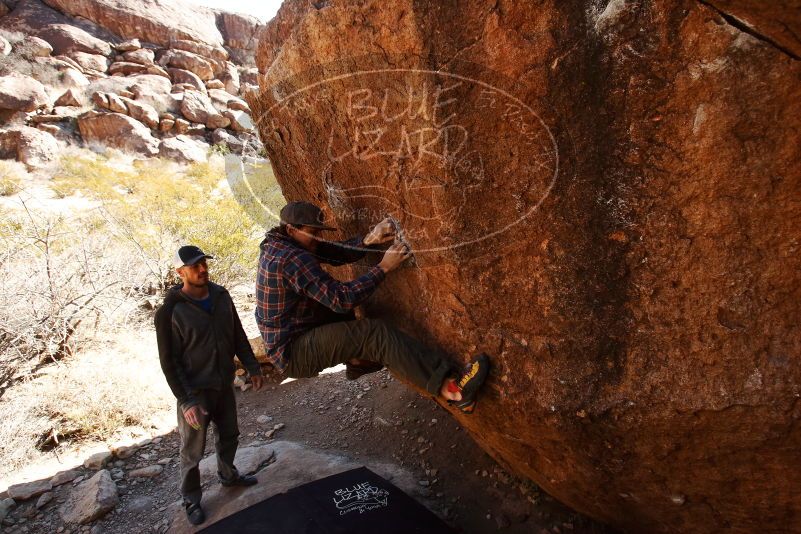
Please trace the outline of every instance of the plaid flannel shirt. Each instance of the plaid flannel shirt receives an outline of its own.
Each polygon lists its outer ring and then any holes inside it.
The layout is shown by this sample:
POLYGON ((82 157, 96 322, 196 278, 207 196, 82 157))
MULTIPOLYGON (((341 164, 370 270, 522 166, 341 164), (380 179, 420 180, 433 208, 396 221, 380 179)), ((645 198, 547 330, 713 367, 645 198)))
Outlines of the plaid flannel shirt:
POLYGON ((355 307, 367 299, 385 277, 384 271, 376 266, 372 267, 362 276, 347 282, 338 281, 321 268, 320 263, 339 265, 360 260, 365 253, 354 248, 363 248, 362 239, 358 237, 342 242, 320 242, 314 253, 305 250, 290 237, 273 228, 259 246, 261 250, 256 287, 256 320, 265 344, 267 357, 277 369, 283 372, 287 365, 286 347, 296 338, 313 327, 343 319, 343 314, 350 314, 355 307))

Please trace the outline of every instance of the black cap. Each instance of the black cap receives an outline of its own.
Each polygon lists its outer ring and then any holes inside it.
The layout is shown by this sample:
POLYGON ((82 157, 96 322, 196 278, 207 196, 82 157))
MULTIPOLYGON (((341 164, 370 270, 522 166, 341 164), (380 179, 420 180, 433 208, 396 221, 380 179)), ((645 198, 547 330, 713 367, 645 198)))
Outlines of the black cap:
POLYGON ((294 226, 305 226, 327 230, 336 230, 336 228, 324 224, 324 214, 320 208, 310 203, 301 201, 294 201, 286 205, 280 212, 281 224, 290 224, 294 226))
POLYGON ((185 245, 178 249, 174 257, 174 267, 176 268, 193 265, 205 258, 212 259, 214 257, 204 253, 199 247, 191 245, 185 245))

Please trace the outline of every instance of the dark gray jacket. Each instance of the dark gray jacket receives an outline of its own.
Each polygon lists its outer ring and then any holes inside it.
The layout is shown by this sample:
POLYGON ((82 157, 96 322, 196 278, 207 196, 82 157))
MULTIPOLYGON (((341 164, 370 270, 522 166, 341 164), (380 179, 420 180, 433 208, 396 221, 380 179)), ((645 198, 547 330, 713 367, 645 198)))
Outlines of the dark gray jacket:
POLYGON ((213 304, 210 314, 182 293, 181 286, 175 286, 168 293, 163 304, 155 314, 155 323, 161 366, 170 387, 184 410, 199 403, 193 392, 202 389, 220 389, 231 386, 234 378, 235 368, 233 357, 237 356, 251 376, 261 374, 260 366, 255 357, 229 293, 224 287, 209 282, 209 293, 213 304))

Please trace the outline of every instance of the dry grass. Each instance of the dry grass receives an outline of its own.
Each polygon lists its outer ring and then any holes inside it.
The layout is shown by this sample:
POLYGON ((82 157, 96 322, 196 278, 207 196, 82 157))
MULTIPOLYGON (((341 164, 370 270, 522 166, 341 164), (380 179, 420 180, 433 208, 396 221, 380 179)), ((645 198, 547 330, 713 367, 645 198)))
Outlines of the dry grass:
POLYGON ((41 449, 57 452, 68 448, 77 441, 113 441, 117 431, 123 427, 137 426, 147 430, 155 425, 157 421, 174 413, 174 400, 160 369, 153 332, 116 332, 114 341, 100 342, 76 358, 68 360, 10 389, 0 400, 0 478, 4 478, 18 469, 41 456, 41 449))

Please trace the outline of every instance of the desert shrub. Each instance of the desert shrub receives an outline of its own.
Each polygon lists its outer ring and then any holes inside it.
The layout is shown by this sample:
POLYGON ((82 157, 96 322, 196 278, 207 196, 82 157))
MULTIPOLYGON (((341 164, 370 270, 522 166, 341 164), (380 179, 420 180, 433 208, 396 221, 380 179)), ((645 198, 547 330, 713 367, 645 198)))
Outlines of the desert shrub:
POLYGON ((131 266, 125 254, 113 254, 113 237, 102 232, 100 222, 93 216, 67 218, 36 211, 23 204, 25 211, 0 214, 0 276, 3 280, 3 290, 0 294, 0 396, 14 382, 47 363, 57 361, 73 353, 83 338, 83 326, 95 327, 99 320, 117 310, 130 298, 131 266))
POLYGON ((77 345, 92 337, 90 332, 84 335, 81 327, 109 323, 124 310, 126 323, 151 320, 149 314, 165 289, 179 281, 171 264, 174 251, 180 244, 194 243, 216 258, 210 264, 212 279, 228 287, 252 283, 256 267, 257 245, 263 230, 233 196, 225 180, 221 158, 187 167, 159 159, 132 162, 110 152, 106 156, 83 151, 66 154, 52 183, 60 198, 78 195, 94 200, 96 207, 78 216, 61 217, 30 209, 22 202, 24 209, 0 214, 0 275, 4 280, 4 290, 0 295, 0 395, 15 380, 46 362, 55 361, 75 352, 77 345))
POLYGON ((11 32, 12 39, 8 39, 14 47, 9 55, 4 57, 0 64, 0 74, 4 75, 8 75, 12 73, 21 74, 31 77, 46 85, 52 86, 56 86, 60 85, 61 76, 60 72, 55 66, 34 61, 27 47, 21 47, 16 44, 13 38, 15 32, 11 32))
POLYGON ((25 171, 21 171, 21 164, 15 161, 4 160, 0 160, 0 197, 11 196, 21 191, 22 175, 25 171))
POLYGON ((17 193, 21 190, 20 181, 13 177, 4 176, 0 176, 0 196, 9 196, 13 195, 17 193))
POLYGON ((210 150, 212 154, 218 155, 223 157, 231 153, 230 149, 228 145, 224 143, 218 143, 220 144, 213 145, 210 150))
MULTIPOLYGON (((258 242, 263 231, 257 210, 244 208, 233 193, 222 156, 213 156, 209 162, 186 166, 159 159, 137 161, 108 149, 102 155, 78 149, 65 152, 51 183, 61 207, 73 203, 81 209, 61 216, 56 209, 35 209, 25 200, 19 200, 19 209, 0 211, 0 276, 4 281, 0 299, 0 477, 34 457, 37 451, 75 440, 110 438, 118 427, 133 425, 147 428, 149 417, 167 412, 172 418, 173 400, 160 371, 152 328, 152 309, 161 300, 160 292, 176 281, 171 263, 176 246, 192 242, 217 258, 210 264, 212 279, 229 287, 254 283, 258 242)), ((261 166, 256 174, 259 194, 268 195, 277 210, 284 203, 269 166, 261 166)))
POLYGON ((138 259, 142 261, 152 275, 154 284, 162 290, 175 281, 170 263, 175 249, 182 244, 193 243, 216 258, 211 265, 213 278, 224 286, 252 282, 257 254, 256 240, 262 231, 257 222, 234 198, 226 184, 222 158, 212 158, 207 162, 190 165, 185 168, 159 159, 140 161, 127 168, 115 168, 102 157, 69 157, 62 163, 62 171, 55 178, 56 188, 71 193, 78 192, 102 202, 104 213, 114 233, 132 243, 139 252, 138 259))
POLYGON ((0 479, 35 459, 41 450, 51 450, 77 441, 114 439, 115 434, 123 427, 137 427, 147 430, 158 424, 160 419, 174 420, 174 399, 161 373, 158 361, 153 355, 156 351, 154 335, 148 333, 124 332, 113 341, 84 351, 81 358, 67 360, 30 379, 20 383, 0 399, 0 459, 0 479))

